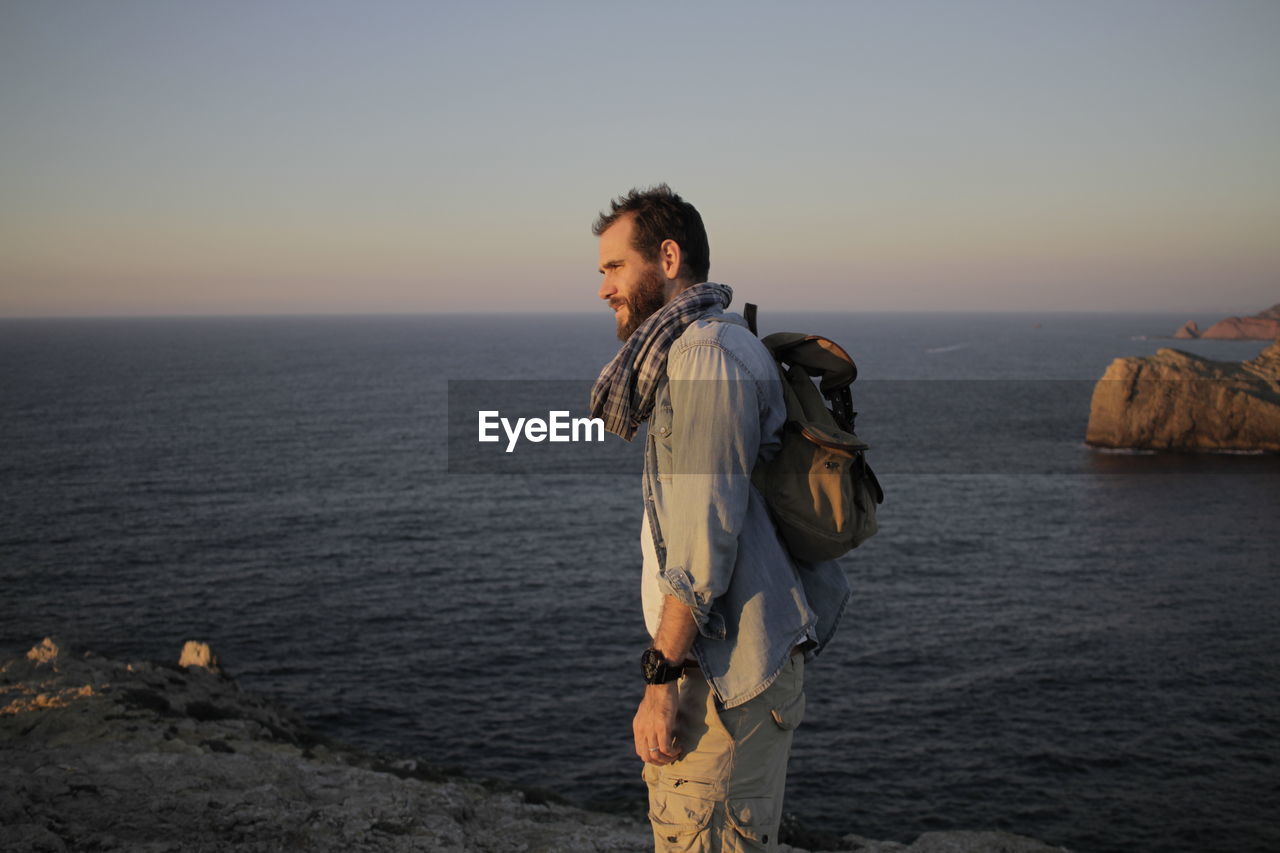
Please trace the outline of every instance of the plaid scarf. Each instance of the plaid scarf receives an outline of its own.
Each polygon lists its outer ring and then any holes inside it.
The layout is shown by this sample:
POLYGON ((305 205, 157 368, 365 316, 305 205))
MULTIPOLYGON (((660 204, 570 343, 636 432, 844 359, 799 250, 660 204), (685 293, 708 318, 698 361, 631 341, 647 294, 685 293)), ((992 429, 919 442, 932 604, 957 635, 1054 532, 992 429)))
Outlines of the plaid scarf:
POLYGON ((606 429, 628 441, 632 440, 640 424, 648 419, 652 411, 656 388, 665 371, 669 348, 690 324, 716 306, 727 307, 732 299, 732 288, 722 284, 705 282, 684 290, 643 322, 627 340, 596 380, 591 393, 591 415, 603 419, 606 429))

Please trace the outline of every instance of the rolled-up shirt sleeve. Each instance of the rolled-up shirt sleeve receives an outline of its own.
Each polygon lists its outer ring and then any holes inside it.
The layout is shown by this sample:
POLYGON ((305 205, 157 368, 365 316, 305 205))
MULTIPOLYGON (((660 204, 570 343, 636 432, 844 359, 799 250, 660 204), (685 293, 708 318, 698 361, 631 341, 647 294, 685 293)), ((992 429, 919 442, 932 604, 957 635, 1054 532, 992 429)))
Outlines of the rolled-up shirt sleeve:
POLYGON ((724 621, 711 612, 713 602, 726 591, 732 578, 749 497, 751 472, 758 454, 760 441, 760 400, 757 380, 733 354, 717 342, 700 342, 673 350, 668 361, 671 407, 671 474, 665 490, 669 497, 664 528, 667 550, 666 567, 660 578, 660 588, 691 608, 702 636, 720 639, 724 637, 724 621))

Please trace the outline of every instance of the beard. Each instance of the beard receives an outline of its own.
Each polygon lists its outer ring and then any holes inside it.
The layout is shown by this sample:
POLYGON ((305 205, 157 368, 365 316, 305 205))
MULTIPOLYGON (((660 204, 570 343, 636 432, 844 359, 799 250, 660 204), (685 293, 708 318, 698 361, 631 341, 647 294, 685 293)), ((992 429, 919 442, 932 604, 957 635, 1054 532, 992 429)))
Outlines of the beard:
POLYGON ((625 299, 611 302, 611 305, 622 304, 626 307, 625 318, 620 314, 618 319, 617 332, 618 339, 624 342, 651 316, 663 307, 665 303, 664 290, 665 282, 660 272, 654 267, 646 270, 639 282, 634 293, 625 299))

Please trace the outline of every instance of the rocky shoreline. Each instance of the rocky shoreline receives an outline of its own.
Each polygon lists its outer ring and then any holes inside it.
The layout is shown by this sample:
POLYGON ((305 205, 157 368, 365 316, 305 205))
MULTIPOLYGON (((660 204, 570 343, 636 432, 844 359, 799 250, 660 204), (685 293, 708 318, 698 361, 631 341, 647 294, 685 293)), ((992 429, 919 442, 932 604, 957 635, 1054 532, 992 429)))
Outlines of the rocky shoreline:
MULTIPOLYGON (((451 775, 417 760, 369 753, 316 734, 293 710, 241 689, 220 667, 206 645, 188 642, 178 664, 123 662, 69 650, 48 637, 28 652, 0 663, 0 849, 8 851, 118 850, 160 851, 651 851, 649 824, 629 816, 588 811, 568 805, 551 793, 451 775)), ((791 843, 868 853, 1056 853, 1063 849, 1004 832, 932 832, 907 845, 852 836, 826 837, 791 828, 791 843)), ((782 852, 806 849, 782 844, 782 852)))

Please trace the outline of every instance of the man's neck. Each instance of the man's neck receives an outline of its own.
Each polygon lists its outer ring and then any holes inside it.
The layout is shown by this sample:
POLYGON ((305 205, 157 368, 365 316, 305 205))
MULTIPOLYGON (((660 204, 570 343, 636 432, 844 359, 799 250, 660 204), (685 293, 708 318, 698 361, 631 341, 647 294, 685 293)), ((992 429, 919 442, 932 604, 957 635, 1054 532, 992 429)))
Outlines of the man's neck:
POLYGON ((677 296, 684 291, 694 286, 696 283, 684 278, 666 280, 664 287, 664 304, 669 303, 677 296))

